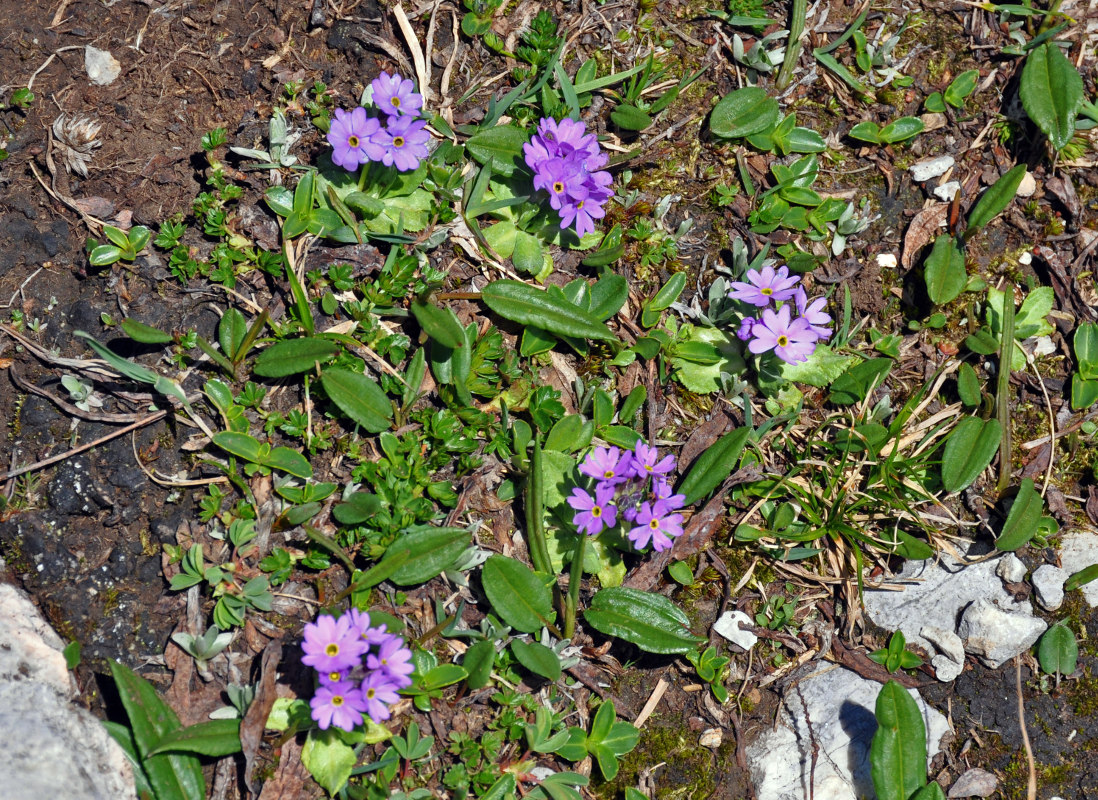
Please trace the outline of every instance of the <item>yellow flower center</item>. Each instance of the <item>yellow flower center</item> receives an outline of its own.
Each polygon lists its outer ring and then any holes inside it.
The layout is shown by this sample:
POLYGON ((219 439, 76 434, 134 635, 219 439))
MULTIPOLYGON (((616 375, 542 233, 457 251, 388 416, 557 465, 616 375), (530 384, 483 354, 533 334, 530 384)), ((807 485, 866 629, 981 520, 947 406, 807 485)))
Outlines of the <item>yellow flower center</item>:
POLYGON ((773 294, 773 290, 769 287, 765 287, 760 290, 760 293, 764 295, 769 296, 773 294))
POLYGON ((788 346, 789 342, 788 337, 782 335, 777 337, 777 342, 778 346, 783 347, 788 346))
POLYGON ((594 506, 591 511, 592 516, 596 518, 601 517, 602 509, 598 506, 594 506))
POLYGON ((334 671, 329 674, 329 679, 333 682, 337 682, 340 680, 341 676, 340 672, 334 671))
POLYGON ((553 191, 558 194, 563 192, 564 187, 563 183, 558 181, 553 184, 553 191))
POLYGON ((404 137, 397 136, 399 137, 394 137, 393 141, 393 145, 399 148, 404 146, 405 142, 404 137))
POLYGON ((338 655, 340 651, 339 645, 336 643, 331 643, 326 646, 324 651, 327 656, 334 657, 338 655))
POLYGON ((367 699, 373 699, 377 691, 373 688, 366 689, 365 695, 367 699))
POLYGON ((360 141, 359 137, 354 135, 350 135, 348 139, 348 145, 353 148, 359 147, 360 141))
POLYGON ((391 97, 391 104, 395 107, 399 107, 401 104, 401 99, 397 96, 391 97))
POLYGON ((576 205, 577 209, 581 209, 584 207, 585 201, 586 200, 580 200, 576 205))
POLYGON ((337 707, 341 706, 344 702, 344 698, 339 695, 334 695, 331 700, 331 705, 337 707))
POLYGON ((654 519, 650 520, 649 525, 650 529, 654 530, 658 530, 660 526, 659 524, 659 520, 654 518, 654 519))
POLYGON ((613 470, 606 470, 604 473, 604 478, 605 478, 609 479, 614 477, 614 473, 613 470))

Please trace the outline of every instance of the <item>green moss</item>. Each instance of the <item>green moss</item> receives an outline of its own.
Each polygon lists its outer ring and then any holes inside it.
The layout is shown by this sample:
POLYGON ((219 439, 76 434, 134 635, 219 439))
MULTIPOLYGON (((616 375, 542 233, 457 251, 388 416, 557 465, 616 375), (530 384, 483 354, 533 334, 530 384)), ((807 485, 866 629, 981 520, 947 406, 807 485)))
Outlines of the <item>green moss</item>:
POLYGON ((698 744, 698 734, 686 728, 684 724, 661 724, 660 715, 655 715, 643 732, 637 748, 621 759, 621 768, 616 780, 594 788, 595 797, 608 799, 620 797, 626 787, 636 786, 641 773, 656 764, 664 764, 656 774, 656 795, 663 800, 702 800, 713 795, 719 785, 720 771, 714 768, 716 764, 729 763, 734 760, 735 744, 731 739, 725 741, 715 752, 698 744))

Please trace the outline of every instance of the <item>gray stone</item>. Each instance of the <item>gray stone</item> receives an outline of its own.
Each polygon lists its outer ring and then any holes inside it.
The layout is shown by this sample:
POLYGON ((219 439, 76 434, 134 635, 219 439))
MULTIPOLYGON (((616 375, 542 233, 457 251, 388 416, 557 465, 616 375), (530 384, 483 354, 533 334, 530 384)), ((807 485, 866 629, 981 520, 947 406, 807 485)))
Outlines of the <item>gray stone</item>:
POLYGON ((65 664, 62 641, 46 623, 28 598, 11 585, 0 583, 0 675, 0 728, 6 735, 4 758, 0 760, 0 786, 5 800, 40 800, 44 797, 62 797, 73 800, 132 800, 136 797, 132 772, 124 753, 93 715, 72 703, 76 696, 76 686, 65 664))
POLYGON ((954 157, 947 155, 921 161, 913 165, 909 168, 913 178, 917 182, 924 182, 942 175, 955 165, 954 157))
POLYGON ((1064 585, 1069 576, 1066 570, 1055 566, 1046 564, 1037 568, 1031 576, 1031 582, 1034 588, 1038 604, 1049 611, 1056 611, 1064 602, 1064 585))
POLYGON ((979 797, 990 797, 997 789, 998 780, 994 774, 979 768, 972 768, 961 775, 948 792, 948 797, 952 800, 956 798, 979 797))
POLYGON ((965 609, 958 631, 959 636, 964 640, 966 651, 978 656, 987 666, 994 669, 1032 646, 1048 626, 1043 620, 1026 613, 1005 609, 986 599, 980 598, 965 609))
POLYGON ((961 186, 959 181, 949 181, 934 188, 933 193, 936 197, 944 202, 951 202, 960 190, 961 186))
POLYGON ((758 641, 758 636, 748 630, 744 630, 744 626, 753 627, 754 623, 750 616, 741 611, 727 611, 713 625, 714 631, 731 642, 746 650, 750 650, 758 641))
POLYGON ((1017 583, 1023 580, 1027 571, 1026 565, 1017 556, 1012 553, 1008 553, 1000 559, 996 568, 996 574, 1004 581, 1008 583, 1017 583))
POLYGON ((953 631, 932 626, 924 626, 920 632, 922 637, 931 642, 940 654, 932 656, 931 663, 935 670, 935 676, 939 681, 950 682, 956 679, 963 670, 965 662, 965 654, 963 642, 953 631))
POLYGON ((935 678, 939 681, 948 683, 953 681, 962 674, 965 664, 956 662, 944 655, 936 655, 932 657, 930 662, 935 672, 935 678))
POLYGON ((87 75, 94 85, 108 85, 115 81, 121 72, 121 65, 118 61, 110 52, 90 46, 85 46, 85 67, 87 75))
POLYGON ((1033 195, 1036 191, 1036 182, 1034 177, 1028 170, 1023 177, 1016 191, 1016 196, 1025 198, 1033 195))
MULTIPOLYGON (((874 711, 881 684, 865 679, 842 667, 824 667, 820 671, 801 680, 787 692, 776 728, 768 729, 747 748, 748 765, 758 800, 800 800, 812 796, 829 800, 851 800, 875 796, 870 772, 869 749, 877 726, 874 711), (818 749, 812 792, 808 785, 813 781, 812 756, 813 742, 818 749)), ((927 705, 914 690, 910 690, 923 715, 928 733, 928 762, 939 752, 941 739, 949 730, 944 716, 927 705)))
MULTIPOLYGON (((1092 532, 1079 530, 1067 532, 1062 536, 1060 546, 1060 560, 1062 568, 1067 572, 1069 576, 1098 563, 1098 535, 1092 532)), ((1092 582, 1079 588, 1090 608, 1098 607, 1098 582, 1092 582)))

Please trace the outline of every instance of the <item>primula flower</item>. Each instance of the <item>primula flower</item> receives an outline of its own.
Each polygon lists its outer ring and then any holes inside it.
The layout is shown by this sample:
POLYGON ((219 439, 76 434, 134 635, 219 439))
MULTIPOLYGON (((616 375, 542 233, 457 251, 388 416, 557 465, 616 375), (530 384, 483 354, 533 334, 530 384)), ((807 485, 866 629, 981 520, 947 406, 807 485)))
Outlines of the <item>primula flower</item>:
POLYGON ((351 628, 368 647, 378 646, 387 641, 390 636, 385 625, 379 625, 371 628, 371 620, 369 614, 352 607, 346 614, 350 620, 351 628))
POLYGON ((627 536, 637 550, 643 550, 651 542, 654 550, 659 551, 670 549, 673 544, 672 537, 680 536, 683 532, 682 525, 683 518, 681 514, 669 514, 661 513, 658 502, 655 506, 646 502, 641 504, 636 516, 637 527, 630 530, 627 536))
POLYGON ((367 116, 366 109, 357 106, 349 113, 342 109, 336 109, 326 138, 333 148, 331 156, 333 163, 349 171, 354 171, 361 165, 372 160, 380 160, 383 152, 376 140, 380 127, 378 120, 367 116))
POLYGON ((617 521, 617 508, 612 503, 616 487, 608 483, 600 483, 596 488, 596 493, 593 499, 588 492, 578 487, 573 489, 572 496, 566 500, 576 512, 572 521, 582 533, 593 536, 598 534, 606 528, 613 527, 617 521))
POLYGON ((359 692, 364 711, 375 723, 379 723, 390 718, 391 714, 388 706, 399 701, 397 687, 389 676, 380 670, 369 673, 362 682, 359 692))
POLYGON ((302 648, 305 654, 301 662, 323 673, 339 671, 353 667, 359 663, 368 646, 360 637, 358 631, 352 627, 350 615, 343 615, 337 620, 329 615, 320 615, 316 622, 305 625, 302 648))
POLYGON ((524 147, 524 155, 527 166, 535 173, 534 188, 546 190, 550 195, 551 206, 559 212, 561 229, 575 225, 577 235, 582 236, 594 230, 594 221, 604 217, 603 204, 613 196, 611 186, 613 179, 609 172, 601 169, 608 161, 608 157, 602 153, 595 135, 587 133, 582 122, 567 119, 557 122, 548 117, 540 121, 537 132, 524 147))
POLYGON ((417 116, 421 110, 423 103, 423 96, 414 91, 414 83, 409 79, 402 79, 399 74, 390 75, 384 71, 371 82, 373 103, 384 113, 391 116, 417 116))
POLYGON ((670 511, 681 509, 685 504, 685 495, 681 494, 675 494, 673 489, 668 481, 658 478, 654 480, 653 491, 656 501, 653 507, 655 514, 662 515, 670 511))
POLYGON ((368 709, 360 692, 352 681, 344 681, 332 684, 321 684, 310 702, 311 715, 321 730, 327 730, 331 725, 349 732, 362 721, 362 714, 368 709))
POLYGON ((380 130, 375 139, 384 151, 380 159, 385 166, 395 165, 398 170, 404 172, 416 169, 422 160, 428 156, 427 142, 431 139, 425 128, 427 122, 408 116, 390 118, 387 128, 380 130))
POLYGON ((563 206, 558 210, 561 218, 560 226, 562 230, 571 226, 574 221, 577 236, 581 237, 595 230, 594 220, 601 219, 605 216, 605 211, 599 203, 590 198, 585 198, 573 203, 563 206))
POLYGON ((629 453, 622 454, 618 447, 602 448, 597 446, 584 460, 579 467, 579 472, 600 482, 605 482, 616 485, 628 480, 631 457, 629 453))
POLYGON ((548 192, 551 206, 556 210, 573 201, 586 199, 589 193, 585 185, 586 173, 583 169, 577 169, 572 159, 550 158, 540 163, 533 181, 534 187, 548 192))
POLYGON ((746 342, 752 338, 752 330, 754 325, 758 324, 758 320, 752 317, 748 317, 743 319, 736 334, 741 341, 746 342))
POLYGON ((832 317, 824 311, 826 304, 826 298, 818 297, 809 302, 806 293, 802 287, 797 287, 793 297, 798 314, 805 319, 811 329, 821 340, 830 337, 833 328, 827 327, 832 321, 832 317))
POLYGON ((660 461, 658 450, 638 441, 634 449, 634 453, 630 463, 633 477, 646 478, 650 475, 660 475, 670 473, 675 467, 675 458, 669 454, 660 461))
POLYGON ((793 288, 800 279, 797 275, 790 276, 787 267, 783 266, 776 270, 771 266, 766 266, 760 271, 748 270, 746 274, 747 282, 732 282, 729 297, 736 300, 740 300, 759 307, 766 307, 773 301, 789 300, 795 292, 793 288))
POLYGON ((403 688, 412 684, 411 676, 415 668, 411 662, 412 652, 404 646, 404 641, 400 636, 392 635, 382 643, 378 653, 368 655, 366 664, 369 669, 382 672, 396 688, 403 688))
POLYGON ((811 329, 807 320, 802 317, 791 319, 790 305, 784 305, 776 312, 769 309, 763 310, 761 321, 752 328, 753 339, 747 346, 752 353, 759 354, 773 350, 779 358, 788 363, 799 363, 807 360, 814 350, 819 336, 811 329))

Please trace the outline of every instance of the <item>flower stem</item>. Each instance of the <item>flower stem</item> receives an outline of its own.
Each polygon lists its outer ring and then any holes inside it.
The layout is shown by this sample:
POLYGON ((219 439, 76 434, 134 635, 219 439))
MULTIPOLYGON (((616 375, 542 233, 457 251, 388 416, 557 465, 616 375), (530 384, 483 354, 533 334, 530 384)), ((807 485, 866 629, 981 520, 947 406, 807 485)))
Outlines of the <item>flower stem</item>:
POLYGON ((580 532, 578 536, 578 541, 573 552, 568 591, 565 598, 564 633, 565 638, 571 639, 574 633, 579 594, 583 573, 583 566, 588 537, 580 532))

